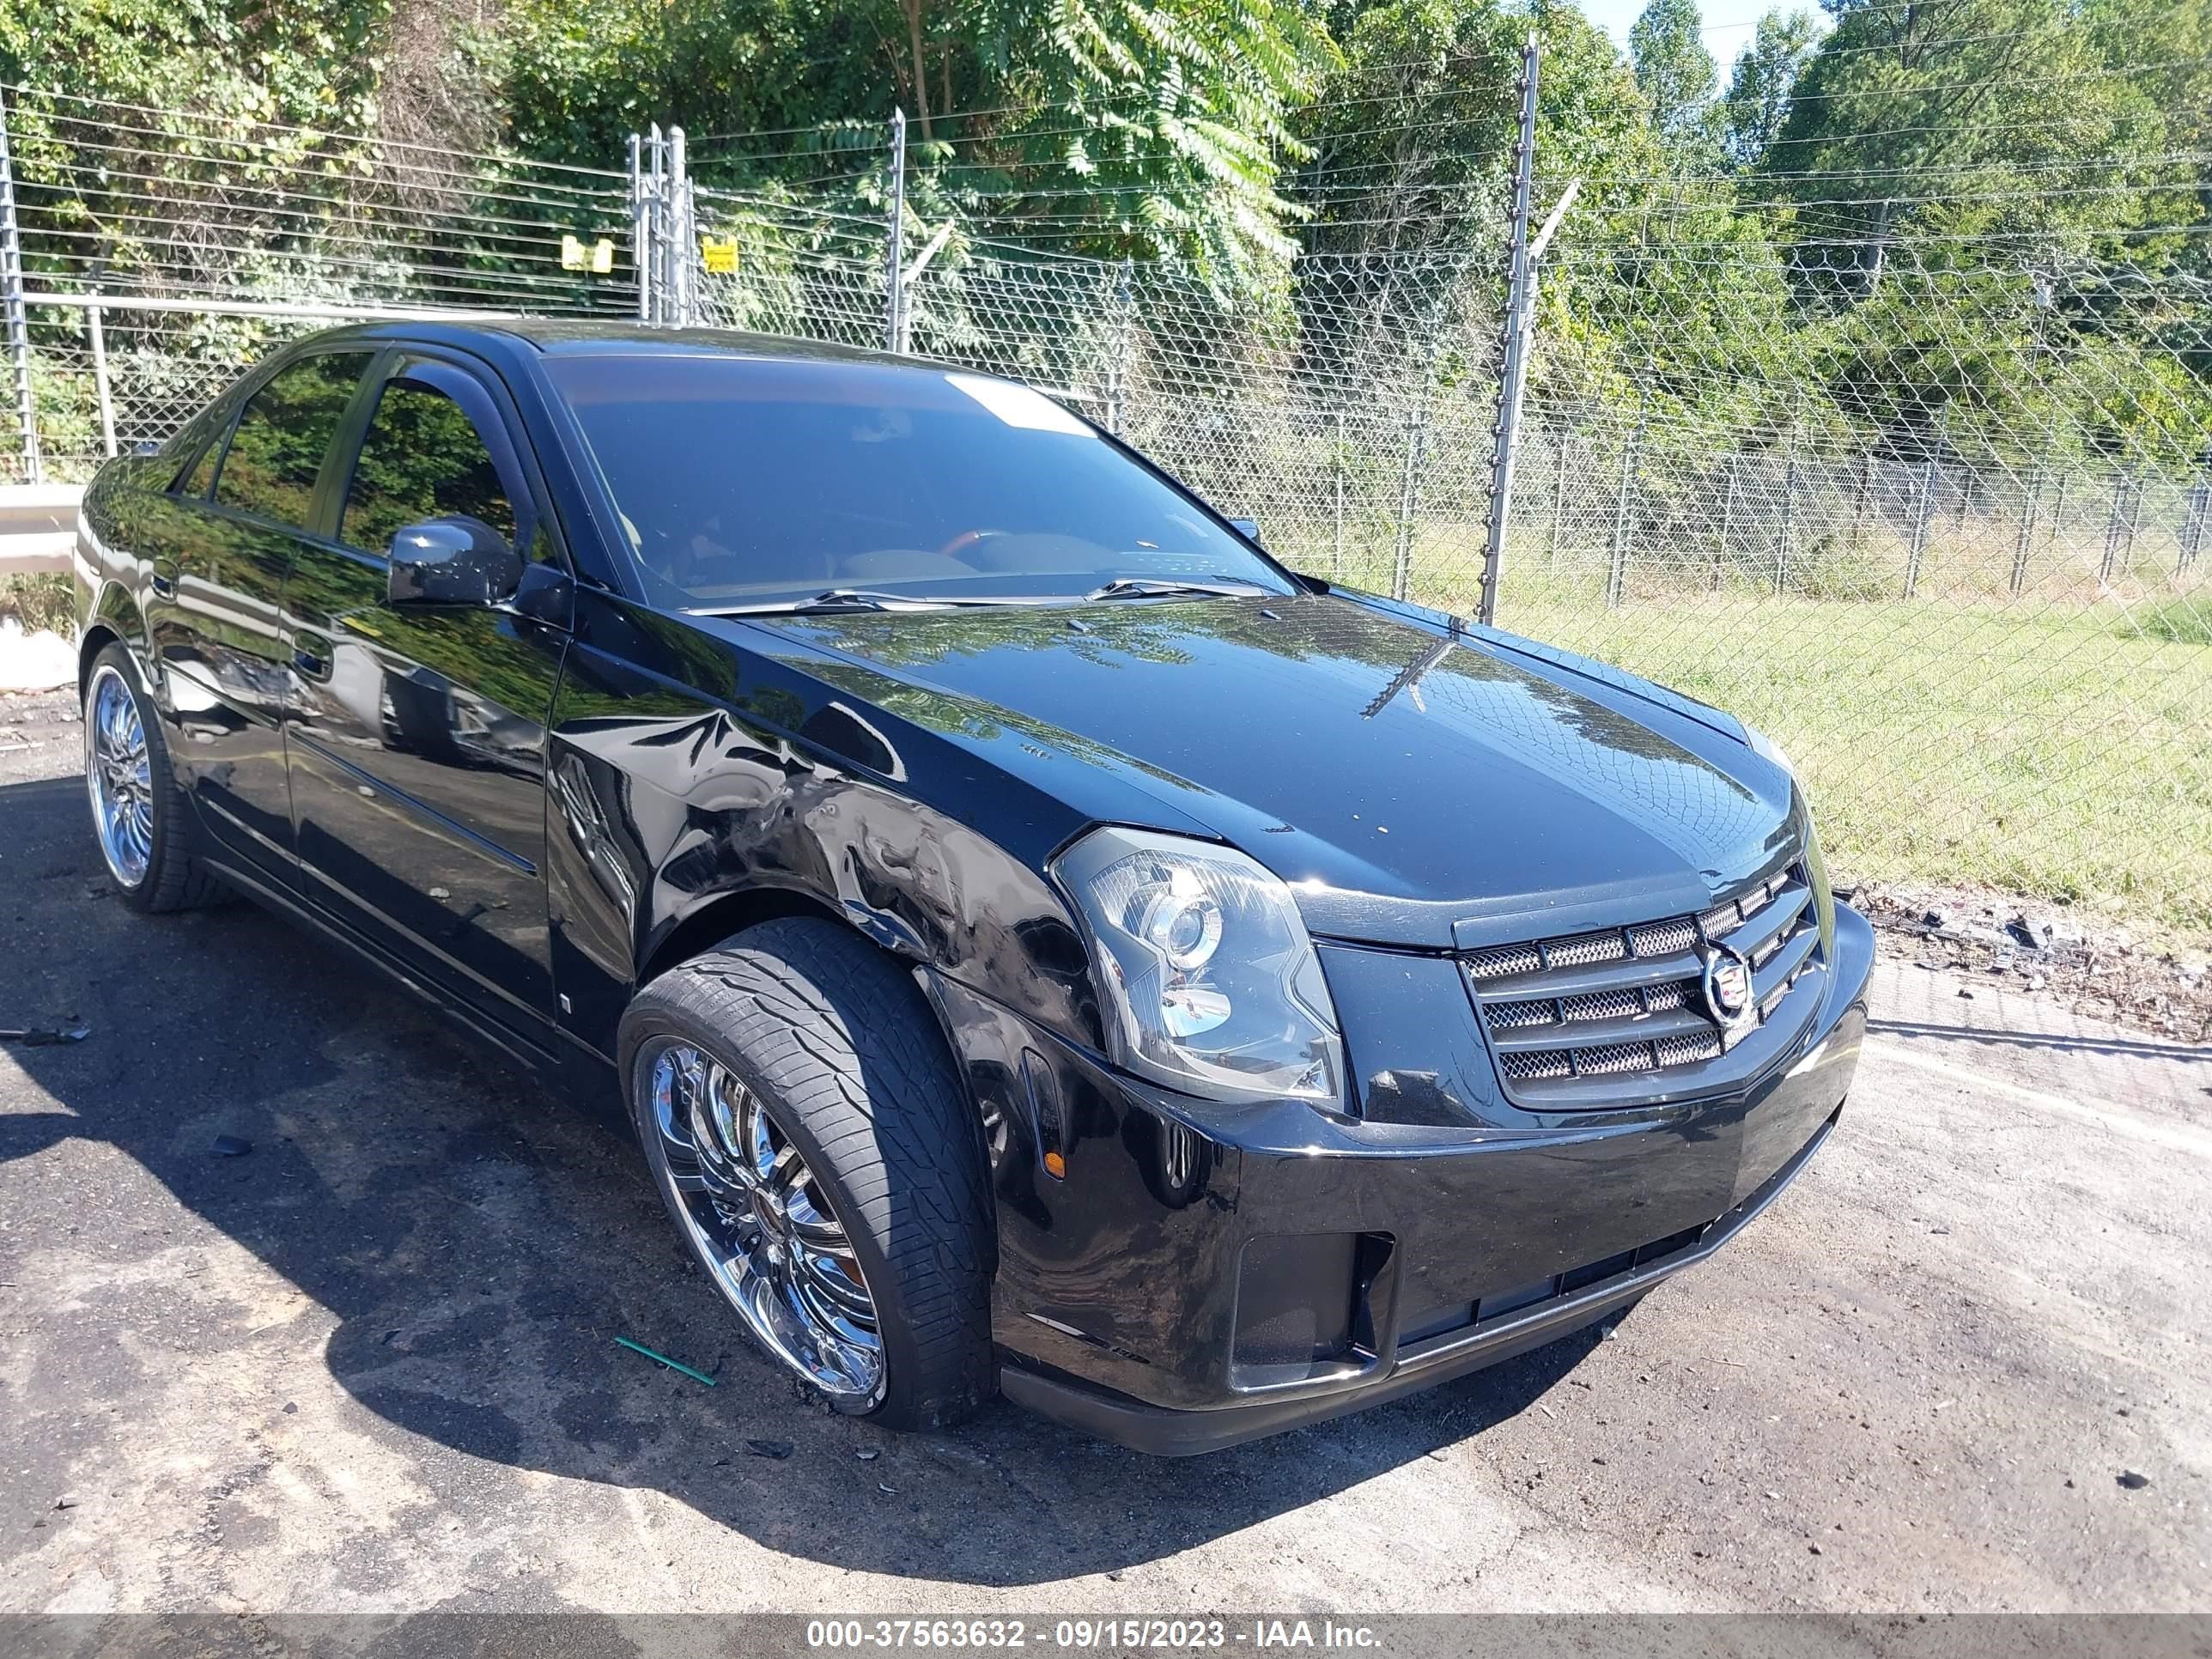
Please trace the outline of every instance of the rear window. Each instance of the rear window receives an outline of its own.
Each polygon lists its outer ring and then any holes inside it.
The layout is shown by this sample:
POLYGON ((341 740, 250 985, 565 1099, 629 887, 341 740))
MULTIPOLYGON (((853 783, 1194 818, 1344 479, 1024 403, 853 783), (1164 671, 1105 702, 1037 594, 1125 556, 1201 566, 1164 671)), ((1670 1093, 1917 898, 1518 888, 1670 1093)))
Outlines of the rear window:
POLYGON ((216 481, 216 501, 298 528, 311 526, 315 484, 339 422, 369 361, 370 353, 334 352, 309 356, 284 368, 252 398, 232 436, 216 481))
POLYGON ((548 369, 578 418, 640 562, 657 582, 696 605, 760 602, 851 586, 911 597, 1063 597, 1118 578, 1211 578, 1255 582, 1274 592, 1291 591, 1284 578, 1192 498, 1135 463, 1057 404, 1024 386, 957 372, 863 364, 772 362, 718 355, 556 355, 548 369))

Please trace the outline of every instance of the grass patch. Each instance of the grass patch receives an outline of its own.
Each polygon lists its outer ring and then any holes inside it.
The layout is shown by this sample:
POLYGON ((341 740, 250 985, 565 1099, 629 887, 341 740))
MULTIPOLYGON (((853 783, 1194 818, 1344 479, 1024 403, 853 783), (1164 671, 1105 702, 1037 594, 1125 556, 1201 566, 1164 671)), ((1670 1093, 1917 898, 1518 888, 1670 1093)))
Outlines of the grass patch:
POLYGON ((2115 634, 2110 614, 2056 610, 2027 615, 1935 602, 1872 605, 1727 593, 1605 609, 1540 593, 1514 604, 1510 589, 1500 622, 1676 687, 1766 729, 1798 760, 1835 867, 1861 878, 1967 881, 2115 910, 2140 932, 2212 934, 2212 642, 2115 634))
MULTIPOLYGON (((1637 573, 1619 607, 1606 607, 1604 561, 1561 559, 1551 573, 1534 549, 1510 547, 1497 618, 1501 627, 1617 665, 1717 706, 1769 732, 1797 761, 1838 878, 1978 884, 2103 911, 2141 936, 2201 945, 2212 939, 2212 594, 2134 609, 2029 592, 2018 599, 1959 592, 1861 598, 1850 580, 1825 593, 1778 595, 1752 572, 1689 568, 1637 573)), ((1480 551, 1464 531, 1411 549, 1413 598, 1466 616, 1480 601, 1480 551)), ((1389 549, 1360 548, 1345 561, 1347 582, 1388 591, 1389 549)))
POLYGON ((2185 645, 2212 646, 2212 597, 2203 600, 2175 599, 2122 621, 2122 637, 2136 637, 2185 645))

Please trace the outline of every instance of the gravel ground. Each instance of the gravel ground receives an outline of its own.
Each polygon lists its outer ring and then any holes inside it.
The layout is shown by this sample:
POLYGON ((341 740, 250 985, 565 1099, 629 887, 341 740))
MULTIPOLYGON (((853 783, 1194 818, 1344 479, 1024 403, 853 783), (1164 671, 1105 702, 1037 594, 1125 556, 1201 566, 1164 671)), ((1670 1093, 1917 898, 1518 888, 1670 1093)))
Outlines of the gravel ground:
POLYGON ((147 921, 107 894, 76 777, 77 732, 64 699, 0 700, 0 1025, 90 1028, 71 1045, 0 1044, 0 1611, 831 1610, 2211 1610, 2206 1476, 2212 1468, 2212 1050, 2122 1032, 2010 983, 1897 959, 1879 970, 1876 1030, 1839 1132, 1790 1194, 1718 1259, 1660 1289, 1606 1339, 1589 1333, 1407 1402, 1197 1462, 1159 1462, 1067 1436, 1002 1406, 953 1435, 899 1437, 806 1409, 744 1344, 670 1234, 633 1149, 616 1129, 472 1057, 438 1019, 252 908, 147 921), (616 1346, 620 1334, 714 1374, 708 1389, 616 1346))

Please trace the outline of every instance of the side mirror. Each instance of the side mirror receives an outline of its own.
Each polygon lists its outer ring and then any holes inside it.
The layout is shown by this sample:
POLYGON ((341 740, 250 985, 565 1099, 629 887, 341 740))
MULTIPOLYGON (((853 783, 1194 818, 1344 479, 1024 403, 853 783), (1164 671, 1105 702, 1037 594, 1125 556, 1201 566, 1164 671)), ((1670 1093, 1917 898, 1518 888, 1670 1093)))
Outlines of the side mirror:
POLYGON ((1255 545, 1264 546, 1259 522, 1255 518, 1233 518, 1228 520, 1231 526, 1255 545))
POLYGON ((489 605, 506 600, 520 585, 525 566, 521 556, 499 532, 477 519, 464 515, 435 519, 404 527, 394 534, 389 549, 388 599, 392 605, 489 605))

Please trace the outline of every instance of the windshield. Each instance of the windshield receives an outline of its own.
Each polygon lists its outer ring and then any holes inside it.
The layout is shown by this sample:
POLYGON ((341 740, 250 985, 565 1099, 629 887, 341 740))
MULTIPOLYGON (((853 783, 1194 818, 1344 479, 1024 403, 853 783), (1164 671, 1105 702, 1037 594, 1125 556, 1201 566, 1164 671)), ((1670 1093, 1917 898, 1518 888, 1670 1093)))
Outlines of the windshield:
POLYGON ((1246 583, 1273 595, 1293 591, 1279 573, 1189 497, 1144 469, 1051 399, 1018 384, 967 374, 860 363, 763 361, 730 355, 613 354, 552 357, 548 370, 580 422, 641 566, 684 605, 742 608, 854 589, 900 601, 1073 599, 1119 580, 1246 583))

